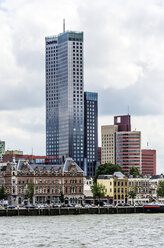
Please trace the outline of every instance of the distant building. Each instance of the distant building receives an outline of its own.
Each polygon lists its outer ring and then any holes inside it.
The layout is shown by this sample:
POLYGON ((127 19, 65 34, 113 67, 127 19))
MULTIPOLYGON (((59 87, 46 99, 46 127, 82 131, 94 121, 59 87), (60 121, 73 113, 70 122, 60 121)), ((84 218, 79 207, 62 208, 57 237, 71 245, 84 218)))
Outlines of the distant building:
POLYGON ((95 176, 95 172, 98 160, 98 94, 93 92, 85 92, 84 95, 84 172, 85 176, 89 176, 93 177, 95 176))
POLYGON ((0 139, 0 162, 4 161, 3 160, 3 156, 5 153, 5 141, 1 141, 0 139))
POLYGON ((105 126, 101 126, 101 142, 102 146, 101 151, 101 162, 102 164, 107 163, 111 163, 115 164, 115 135, 118 129, 117 125, 103 125, 105 126))
POLYGON ((22 204, 26 204, 28 201, 26 194, 27 186, 29 182, 34 182, 34 192, 33 203, 49 203, 60 203, 61 191, 64 195, 64 199, 65 203, 82 203, 84 199, 83 189, 84 187, 84 174, 82 170, 71 158, 67 158, 63 165, 46 165, 30 164, 26 161, 19 161, 18 163, 12 162, 2 166, 0 166, 0 187, 4 185, 7 196, 8 202, 13 205, 22 204))
POLYGON ((101 184, 105 186, 106 194, 105 194, 108 199, 109 203, 114 203, 115 205, 119 203, 125 203, 127 202, 128 190, 128 177, 124 175, 120 172, 116 172, 112 175, 99 175, 97 182, 99 184, 101 184))
POLYGON ((17 163, 20 160, 26 160, 30 163, 46 163, 46 156, 32 155, 22 154, 18 154, 14 152, 15 153, 7 153, 3 155, 3 163, 8 162, 12 162, 13 160, 14 159, 17 163))
POLYGON ((129 173, 130 167, 136 167, 138 168, 140 172, 142 172, 141 167, 141 132, 139 131, 134 131, 130 132, 116 132, 116 165, 117 163, 120 167, 121 166, 125 173, 129 173))
POLYGON ((143 176, 142 175, 134 176, 130 175, 128 179, 128 183, 129 191, 134 190, 135 186, 137 190, 137 194, 135 198, 135 199, 128 198, 129 203, 138 203, 143 204, 149 202, 150 189, 149 188, 149 177, 143 176))
POLYGON ((103 148, 99 147, 98 148, 98 163, 101 164, 101 149, 103 148))
POLYGON ((142 174, 145 175, 156 175, 156 150, 148 149, 142 149, 142 174))
POLYGON ((118 132, 123 131, 131 131, 131 117, 129 114, 127 115, 114 116, 114 125, 117 125, 118 127, 118 132))
POLYGON ((19 155, 23 155, 23 151, 17 150, 8 150, 4 153, 6 154, 19 155))

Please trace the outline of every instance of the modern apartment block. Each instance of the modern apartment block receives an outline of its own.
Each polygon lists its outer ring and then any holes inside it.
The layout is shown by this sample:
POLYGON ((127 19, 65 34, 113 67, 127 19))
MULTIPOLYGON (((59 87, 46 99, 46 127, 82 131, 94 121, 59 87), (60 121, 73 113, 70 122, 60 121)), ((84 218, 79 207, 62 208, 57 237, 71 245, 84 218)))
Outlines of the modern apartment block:
POLYGON ((91 176, 91 177, 95 176, 95 172, 98 160, 98 94, 93 92, 85 92, 84 95, 84 172, 85 176, 91 176))
POLYGON ((127 115, 114 116, 114 125, 117 125, 118 127, 118 132, 123 131, 131 131, 131 117, 129 114, 127 115))
POLYGON ((118 130, 118 126, 116 125, 104 125, 106 126, 101 126, 101 142, 102 146, 101 151, 101 162, 102 164, 107 163, 115 163, 115 134, 118 130))
POLYGON ((133 131, 131 132, 116 132, 116 164, 117 164, 122 167, 125 173, 129 173, 130 167, 137 167, 142 174, 141 165, 141 132, 139 131, 133 131))
POLYGON ((142 152, 142 174, 145 175, 156 175, 156 150, 148 149, 144 149, 140 152, 142 152))
POLYGON ((83 32, 76 32, 68 31, 62 33, 57 36, 45 37, 46 47, 46 155, 48 156, 52 163, 60 163, 66 157, 72 157, 83 169, 84 147, 84 100, 83 77, 83 32))
POLYGON ((0 139, 0 162, 4 161, 3 160, 3 156, 5 153, 5 141, 1 141, 0 139))

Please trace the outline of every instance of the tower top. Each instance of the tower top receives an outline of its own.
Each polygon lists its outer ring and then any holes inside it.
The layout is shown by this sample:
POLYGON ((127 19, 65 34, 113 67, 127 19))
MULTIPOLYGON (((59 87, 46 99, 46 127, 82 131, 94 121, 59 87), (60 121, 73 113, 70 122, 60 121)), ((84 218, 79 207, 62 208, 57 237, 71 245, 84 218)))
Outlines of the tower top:
POLYGON ((65 31, 65 19, 63 19, 63 34, 65 31))

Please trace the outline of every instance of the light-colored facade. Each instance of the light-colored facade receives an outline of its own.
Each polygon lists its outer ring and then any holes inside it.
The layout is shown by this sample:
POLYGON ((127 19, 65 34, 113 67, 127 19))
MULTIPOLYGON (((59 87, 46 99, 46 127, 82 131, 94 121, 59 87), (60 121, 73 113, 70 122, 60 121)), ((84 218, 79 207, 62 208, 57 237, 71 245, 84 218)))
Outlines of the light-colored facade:
POLYGON ((101 126, 101 142, 102 146, 101 151, 101 162, 102 164, 107 163, 111 163, 115 164, 115 133, 116 133, 118 129, 117 125, 103 125, 105 126, 101 126))
POLYGON ((117 132, 116 135, 116 164, 118 164, 123 169, 125 173, 129 173, 130 168, 133 167, 137 167, 142 174, 141 159, 141 132, 139 131, 132 131, 130 132, 117 132))
POLYGON ((128 179, 128 183, 129 191, 134 190, 136 186, 137 191, 137 195, 136 195, 135 199, 128 198, 128 202, 132 204, 133 202, 135 203, 139 203, 143 204, 144 203, 149 202, 150 195, 149 182, 149 177, 143 176, 144 177, 138 176, 130 176, 128 179))
POLYGON ((23 155, 23 151, 17 150, 7 150, 5 153, 5 154, 10 155, 23 155))
POLYGON ((89 198, 87 197, 92 198, 93 196, 93 194, 91 190, 91 186, 93 186, 93 178, 91 177, 84 177, 84 194, 85 198, 89 198))
POLYGON ((5 141, 1 141, 0 139, 0 162, 4 161, 3 160, 3 156, 5 153, 5 141))
POLYGON ((125 203, 127 202, 128 192, 128 177, 124 175, 120 172, 116 172, 112 175, 100 175, 98 178, 97 183, 100 184, 104 185, 105 187, 106 192, 105 196, 108 197, 110 202, 116 204, 121 203, 125 203))

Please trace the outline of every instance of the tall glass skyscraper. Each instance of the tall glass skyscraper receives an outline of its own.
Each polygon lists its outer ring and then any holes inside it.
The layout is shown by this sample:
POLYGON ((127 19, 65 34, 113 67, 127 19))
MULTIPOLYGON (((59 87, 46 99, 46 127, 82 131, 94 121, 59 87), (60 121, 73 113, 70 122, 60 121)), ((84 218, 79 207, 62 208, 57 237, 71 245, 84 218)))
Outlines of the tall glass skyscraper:
POLYGON ((98 94, 93 92, 84 92, 84 170, 85 176, 95 176, 95 172, 98 161, 98 94))
POLYGON ((71 157, 83 168, 83 159, 84 155, 83 151, 84 147, 84 97, 83 74, 83 32, 74 32, 68 31, 58 35, 59 36, 46 37, 45 42, 46 40, 46 153, 52 163, 60 163, 64 157, 71 157))

